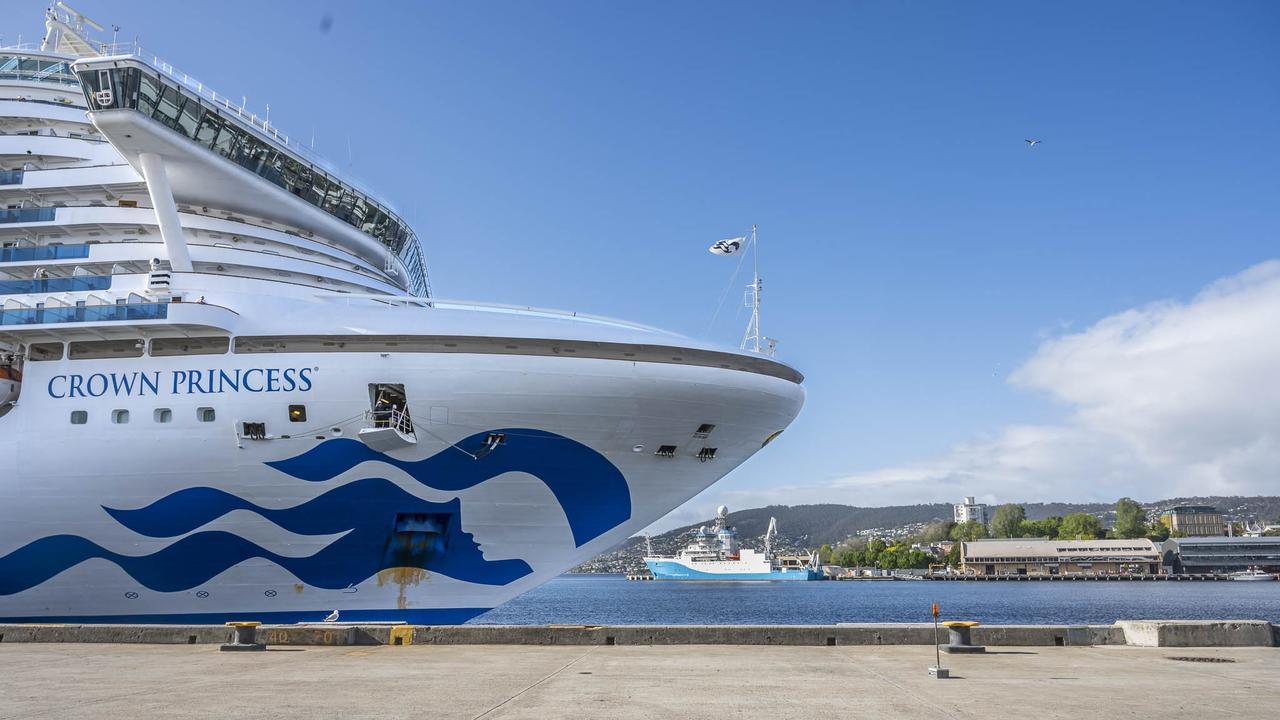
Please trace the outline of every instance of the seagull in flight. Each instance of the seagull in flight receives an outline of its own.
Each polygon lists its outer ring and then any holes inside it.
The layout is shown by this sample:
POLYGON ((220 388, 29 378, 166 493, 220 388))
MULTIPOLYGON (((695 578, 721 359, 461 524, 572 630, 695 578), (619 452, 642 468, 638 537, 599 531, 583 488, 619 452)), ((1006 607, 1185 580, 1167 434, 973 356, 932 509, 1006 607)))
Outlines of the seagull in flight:
POLYGON ((1041 143, 1043 141, 1036 139, 1025 139, 1024 141, 1028 144, 1029 148, 1033 148, 1036 145, 1041 143))

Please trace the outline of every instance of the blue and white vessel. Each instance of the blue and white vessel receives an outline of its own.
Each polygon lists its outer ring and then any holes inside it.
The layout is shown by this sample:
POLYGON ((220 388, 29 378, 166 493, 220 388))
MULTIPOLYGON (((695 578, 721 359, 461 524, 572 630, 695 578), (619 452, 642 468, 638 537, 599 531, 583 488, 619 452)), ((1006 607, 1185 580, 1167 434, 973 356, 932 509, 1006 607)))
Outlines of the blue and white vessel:
POLYGON ((805 561, 787 562, 775 556, 771 543, 777 532, 776 519, 771 518, 765 537, 765 550, 740 549, 735 528, 728 525, 728 508, 722 505, 718 509, 714 527, 702 526, 695 534, 691 543, 673 556, 655 556, 650 552, 643 560, 654 578, 660 580, 726 580, 803 581, 824 579, 815 557, 811 556, 805 561))
POLYGON ((341 619, 459 623, 509 600, 629 537, 739 466, 790 424, 803 405, 802 375, 765 352, 720 347, 636 324, 575 313, 444 300, 432 296, 420 240, 400 216, 264 119, 138 47, 97 43, 88 19, 61 3, 48 11, 43 45, 0 49, 0 456, 0 622, 131 622, 316 621, 337 611, 341 619))

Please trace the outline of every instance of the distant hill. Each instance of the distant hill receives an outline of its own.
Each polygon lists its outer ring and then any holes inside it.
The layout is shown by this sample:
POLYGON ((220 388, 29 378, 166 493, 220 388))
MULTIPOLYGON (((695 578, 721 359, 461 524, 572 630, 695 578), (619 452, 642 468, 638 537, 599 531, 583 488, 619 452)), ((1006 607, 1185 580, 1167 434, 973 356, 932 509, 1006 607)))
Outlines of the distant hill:
MULTIPOLYGON (((918 523, 927 523, 936 519, 952 519, 953 507, 948 504, 937 504, 878 507, 862 507, 834 504, 787 506, 773 505, 760 508, 732 511, 731 521, 741 536, 763 536, 771 517, 776 517, 781 532, 790 538, 807 541, 816 546, 826 543, 838 542, 867 529, 878 528, 895 528, 918 523)), ((709 517, 705 522, 687 526, 668 532, 663 536, 695 530, 702 524, 710 524, 713 520, 709 517)))
MULTIPOLYGON (((952 520, 953 505, 942 503, 876 507, 861 507, 838 504, 822 504, 791 506, 775 505, 731 512, 730 519, 744 547, 760 547, 770 518, 776 518, 779 526, 778 548, 784 552, 802 552, 827 544, 835 545, 857 536, 903 537, 919 532, 924 525, 936 520, 952 520)), ((1280 496, 1205 496, 1171 498, 1142 504, 1152 514, 1177 505, 1210 505, 1223 512, 1229 521, 1280 519, 1280 496)), ((575 569, 587 572, 627 572, 641 569, 645 540, 637 537, 628 540, 575 569)), ((1031 519, 1082 512, 1098 515, 1108 526, 1114 518, 1114 503, 1021 503, 1031 519)), ((712 518, 651 537, 650 541, 656 554, 673 554, 686 543, 699 526, 712 524, 712 518)))

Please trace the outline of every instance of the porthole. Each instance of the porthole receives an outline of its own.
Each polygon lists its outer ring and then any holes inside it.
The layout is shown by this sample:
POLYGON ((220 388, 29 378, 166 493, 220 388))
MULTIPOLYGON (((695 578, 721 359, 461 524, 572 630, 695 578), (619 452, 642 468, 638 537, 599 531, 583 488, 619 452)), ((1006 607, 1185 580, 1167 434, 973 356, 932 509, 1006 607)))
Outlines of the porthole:
POLYGON ((71 412, 70 417, 70 423, 74 425, 83 425, 87 423, 87 411, 81 410, 76 410, 71 412))
POLYGON ((112 411, 111 416, 111 422, 114 424, 127 424, 129 421, 129 411, 126 409, 117 409, 112 411))
POLYGON ((168 423, 172 422, 172 410, 168 408, 159 408, 154 411, 154 421, 157 423, 168 423))
POLYGON ((289 405, 288 412, 290 422, 305 422, 307 418, 306 407, 300 404, 298 405, 289 405))
POLYGON ((213 422, 216 416, 214 408, 210 407, 201 407, 197 409, 196 414, 198 422, 213 422))

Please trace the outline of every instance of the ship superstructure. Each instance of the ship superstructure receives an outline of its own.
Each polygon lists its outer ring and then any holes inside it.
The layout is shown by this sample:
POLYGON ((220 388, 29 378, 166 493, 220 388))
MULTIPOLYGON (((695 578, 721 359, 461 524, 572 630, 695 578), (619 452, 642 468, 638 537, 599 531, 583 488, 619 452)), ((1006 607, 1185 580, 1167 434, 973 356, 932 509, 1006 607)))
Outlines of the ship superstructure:
POLYGON ((400 216, 262 118, 138 47, 96 43, 90 21, 61 3, 48 11, 44 45, 0 50, 0 621, 316 621, 338 610, 342 619, 464 622, 613 545, 701 491, 763 447, 791 422, 804 402, 800 373, 764 353, 727 349, 636 324, 575 313, 441 300, 432 295, 420 241, 400 216))
POLYGON ((764 537, 765 547, 763 552, 752 549, 742 549, 739 544, 736 529, 728 524, 728 507, 721 505, 712 527, 702 526, 695 533, 691 542, 674 556, 656 556, 649 552, 643 561, 656 580, 819 580, 823 577, 817 566, 816 558, 811 557, 806 563, 789 563, 776 556, 771 543, 778 533, 776 519, 771 518, 764 537))

